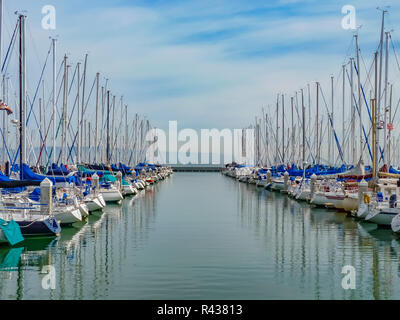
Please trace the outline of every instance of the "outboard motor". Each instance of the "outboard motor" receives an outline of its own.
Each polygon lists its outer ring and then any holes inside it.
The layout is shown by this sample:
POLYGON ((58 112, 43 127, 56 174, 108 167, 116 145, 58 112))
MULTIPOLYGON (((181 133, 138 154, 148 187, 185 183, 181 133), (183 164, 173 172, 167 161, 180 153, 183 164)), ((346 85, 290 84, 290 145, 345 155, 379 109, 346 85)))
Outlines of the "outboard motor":
POLYGON ((383 202, 383 193, 382 192, 378 192, 377 195, 377 202, 383 202))
POLYGON ((396 194, 394 194, 390 196, 389 203, 389 207, 391 208, 395 208, 397 205, 397 198, 396 194))

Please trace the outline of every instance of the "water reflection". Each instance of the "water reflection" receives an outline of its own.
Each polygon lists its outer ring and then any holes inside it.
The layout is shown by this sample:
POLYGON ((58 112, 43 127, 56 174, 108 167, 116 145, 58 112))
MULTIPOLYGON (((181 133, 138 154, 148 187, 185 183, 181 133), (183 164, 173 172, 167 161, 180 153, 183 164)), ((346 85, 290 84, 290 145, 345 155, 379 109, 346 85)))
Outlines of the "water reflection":
POLYGON ((128 246, 140 247, 145 239, 144 235, 155 220, 155 196, 157 185, 134 197, 125 199, 121 205, 108 205, 103 212, 99 211, 89 216, 88 222, 76 224, 71 227, 64 227, 59 238, 28 239, 24 241, 22 246, 13 248, 4 247, 0 248, 0 299, 100 299, 108 297, 116 275, 122 271, 121 267, 128 256, 128 246), (44 275, 40 271, 47 265, 55 266, 56 273, 56 290, 42 290, 41 283, 44 275))
MULTIPOLYGON (((272 192, 250 185, 233 182, 236 186, 236 194, 239 220, 242 227, 251 230, 256 238, 264 244, 264 249, 270 257, 277 283, 285 283, 301 289, 305 298, 307 293, 311 293, 314 299, 387 299, 400 298, 399 257, 400 245, 399 238, 387 229, 378 229, 374 224, 359 222, 341 212, 312 207, 308 204, 291 199, 284 195, 272 192), (356 290, 342 290, 341 281, 344 275, 340 272, 345 265, 353 265, 356 270, 356 290)), ((303 298, 298 296, 288 298, 303 298)))
POLYGON ((185 299, 387 299, 400 298, 400 239, 389 230, 376 229, 376 225, 359 222, 341 212, 316 208, 283 195, 234 181, 218 174, 187 174, 179 175, 149 188, 135 197, 125 199, 121 205, 109 205, 104 212, 98 212, 90 216, 88 221, 63 230, 60 238, 32 239, 15 248, 0 248, 0 299, 6 299, 185 299), (40 271, 47 265, 54 265, 56 272, 56 290, 45 290, 40 286, 44 275, 40 271), (341 286, 344 265, 353 265, 356 270, 356 290, 344 290, 341 286))

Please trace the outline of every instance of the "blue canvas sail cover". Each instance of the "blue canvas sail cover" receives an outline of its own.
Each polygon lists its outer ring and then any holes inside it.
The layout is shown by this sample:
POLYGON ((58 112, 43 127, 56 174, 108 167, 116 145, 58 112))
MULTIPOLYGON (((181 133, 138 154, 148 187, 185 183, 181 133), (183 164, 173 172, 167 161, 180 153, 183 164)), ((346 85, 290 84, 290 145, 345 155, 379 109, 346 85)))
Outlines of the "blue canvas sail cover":
POLYGON ((47 175, 50 175, 63 176, 67 175, 72 172, 69 170, 62 164, 59 167, 57 164, 53 163, 49 169, 47 173, 47 175))
POLYGON ((26 180, 32 180, 41 181, 47 178, 54 184, 58 182, 60 183, 63 182, 72 183, 76 184, 77 180, 75 176, 68 177, 60 176, 51 176, 41 175, 33 172, 26 164, 22 164, 23 174, 23 179, 26 180))
POLYGON ((19 225, 13 220, 12 220, 8 222, 2 219, 0 219, 0 227, 9 243, 13 246, 14 245, 20 242, 24 241, 19 225))

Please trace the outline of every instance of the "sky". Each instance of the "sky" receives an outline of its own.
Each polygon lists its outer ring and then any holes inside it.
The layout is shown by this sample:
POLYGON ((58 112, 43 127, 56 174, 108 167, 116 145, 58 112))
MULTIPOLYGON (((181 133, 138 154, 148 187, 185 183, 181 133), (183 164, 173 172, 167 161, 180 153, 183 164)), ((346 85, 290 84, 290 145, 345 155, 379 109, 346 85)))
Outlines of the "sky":
MULTIPOLYGON (((146 116, 154 127, 167 128, 169 120, 177 120, 179 128, 242 128, 249 125, 261 108, 274 105, 277 93, 291 94, 311 83, 318 81, 327 86, 331 75, 337 75, 344 60, 349 54, 348 50, 354 31, 341 28, 342 5, 351 4, 356 8, 357 25, 363 25, 359 31, 361 48, 368 59, 379 42, 380 11, 376 7, 390 5, 387 26, 394 29, 393 38, 400 24, 398 5, 395 1, 373 1, 369 0, 345 1, 284 0, 268 1, 226 0, 202 1, 159 0, 68 1, 54 0, 5 0, 6 28, 9 35, 15 24, 14 10, 26 10, 28 31, 28 60, 34 68, 43 64, 49 45, 49 36, 58 36, 58 61, 67 53, 71 64, 84 59, 84 55, 88 52, 88 83, 92 82, 96 72, 100 72, 103 80, 107 77, 111 90, 118 96, 123 95, 131 118, 137 112, 146 116), (41 29, 42 7, 49 4, 56 8, 56 31, 41 29)), ((30 73, 30 89, 34 92, 40 68, 30 73)), ((51 80, 49 71, 48 78, 50 87, 51 80)))

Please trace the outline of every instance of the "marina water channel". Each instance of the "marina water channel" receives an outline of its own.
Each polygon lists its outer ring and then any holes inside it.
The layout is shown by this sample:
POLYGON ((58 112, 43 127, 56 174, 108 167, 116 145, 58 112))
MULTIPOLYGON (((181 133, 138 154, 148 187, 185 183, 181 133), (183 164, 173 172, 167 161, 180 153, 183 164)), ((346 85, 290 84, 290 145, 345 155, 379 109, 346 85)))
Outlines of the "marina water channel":
POLYGON ((390 230, 378 229, 372 224, 361 223, 341 212, 312 207, 308 204, 291 199, 284 195, 238 182, 219 173, 177 173, 162 183, 151 186, 137 196, 125 199, 121 205, 107 206, 104 213, 99 212, 89 217, 89 222, 63 229, 59 238, 30 239, 15 248, 0 247, 0 299, 400 299, 400 241, 390 230), (356 288, 347 290, 342 288, 342 267, 352 265, 356 273, 356 288), (42 287, 45 265, 54 267, 55 289, 42 287))

